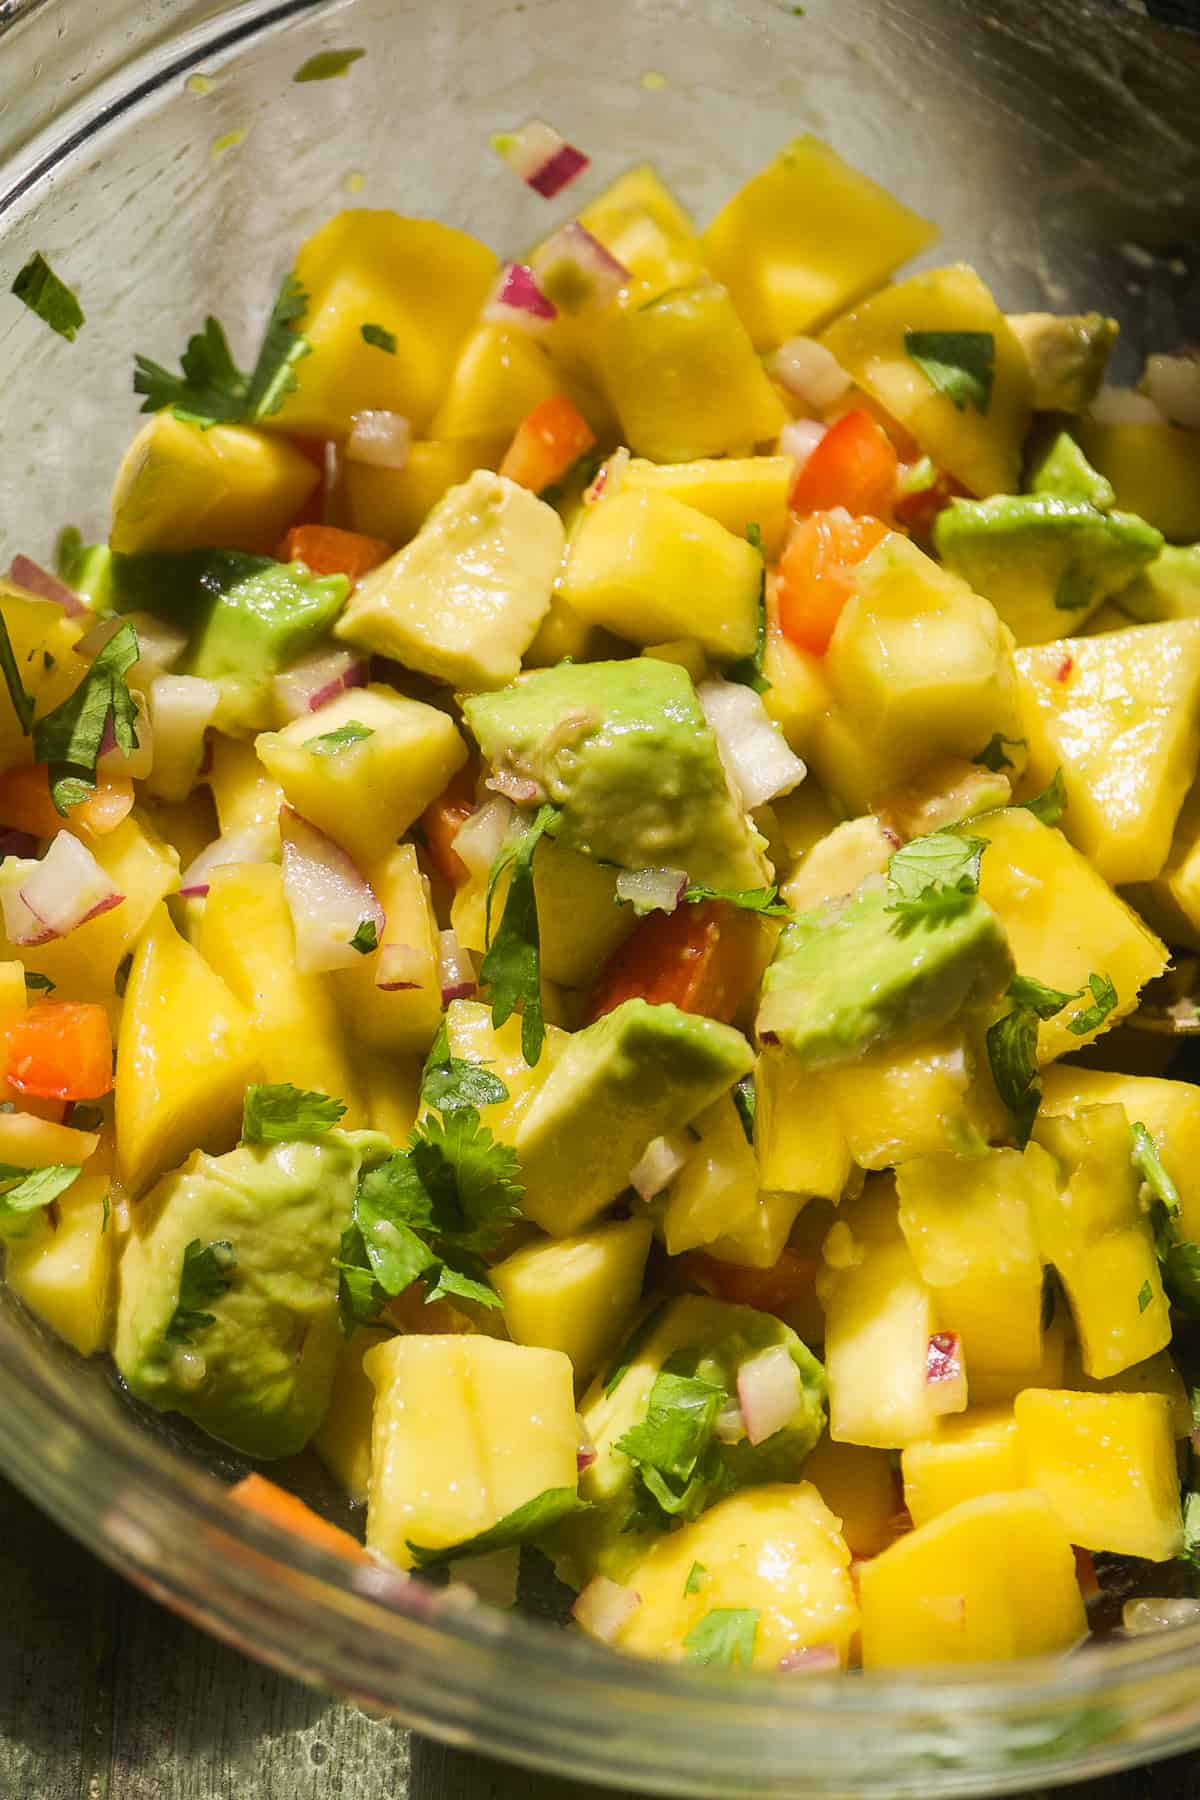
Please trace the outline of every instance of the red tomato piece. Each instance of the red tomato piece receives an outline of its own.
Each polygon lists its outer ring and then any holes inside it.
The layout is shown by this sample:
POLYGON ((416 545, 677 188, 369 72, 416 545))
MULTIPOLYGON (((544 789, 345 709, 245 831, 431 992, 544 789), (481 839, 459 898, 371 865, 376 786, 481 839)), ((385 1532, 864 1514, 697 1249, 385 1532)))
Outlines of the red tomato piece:
POLYGON ((818 656, 824 655, 842 610, 854 591, 854 569, 886 535, 888 527, 879 518, 854 518, 840 509, 814 514, 797 522, 793 527, 779 564, 776 594, 780 628, 796 646, 818 656))
POLYGON ((842 507, 852 514, 891 518, 894 503, 899 461, 896 449, 885 431, 864 408, 855 408, 832 425, 797 473, 792 485, 789 504, 800 515, 842 507))

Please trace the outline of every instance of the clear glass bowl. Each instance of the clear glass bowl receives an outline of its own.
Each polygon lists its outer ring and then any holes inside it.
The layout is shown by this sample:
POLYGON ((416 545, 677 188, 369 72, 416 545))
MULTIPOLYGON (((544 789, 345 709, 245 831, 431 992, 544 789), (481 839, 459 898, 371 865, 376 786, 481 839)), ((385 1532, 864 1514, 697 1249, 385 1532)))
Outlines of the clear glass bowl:
MULTIPOLYGON (((61 522, 103 532, 107 481, 133 428, 132 350, 169 361, 209 309, 244 347, 298 239, 361 187, 361 201, 446 218, 505 248, 529 242, 565 211, 529 195, 487 150, 488 133, 536 113, 552 118, 595 156, 591 192, 634 160, 653 159, 701 217, 797 130, 811 129, 944 227, 939 255, 973 261, 1011 308, 1103 306, 1125 320, 1128 368, 1147 346, 1176 348, 1200 310, 1200 44, 1118 7, 1040 0, 810 0, 804 10, 766 0, 221 0, 0 0, 0 567, 16 547, 45 555, 61 522), (36 248, 78 289, 89 321, 74 346, 57 339, 5 293, 13 274, 36 248), (316 48, 366 48, 348 79, 296 87, 289 77, 316 48)), ((1200 1630, 1091 1650, 1065 1662, 842 1679, 735 1676, 632 1663, 539 1623, 338 1563, 232 1508, 219 1484, 244 1464, 132 1406, 103 1367, 74 1359, 4 1296, 0 1300, 3 1469, 77 1537, 168 1604, 278 1667, 456 1743, 579 1777, 679 1795, 928 1796, 999 1792, 1107 1770, 1200 1743, 1200 1630)))

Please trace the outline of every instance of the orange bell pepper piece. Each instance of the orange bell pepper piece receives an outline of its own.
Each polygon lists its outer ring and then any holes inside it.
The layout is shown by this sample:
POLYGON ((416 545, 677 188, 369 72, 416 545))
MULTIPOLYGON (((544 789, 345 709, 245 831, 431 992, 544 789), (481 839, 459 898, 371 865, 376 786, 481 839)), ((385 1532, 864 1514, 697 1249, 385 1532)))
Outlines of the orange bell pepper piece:
POLYGON ((261 1475, 252 1473, 229 1489, 229 1497, 252 1512, 311 1544, 359 1563, 370 1563, 372 1559, 362 1545, 348 1533, 324 1519, 299 1498, 261 1475))
POLYGON ((596 439, 590 427, 574 404, 564 394, 556 394, 539 403, 522 421, 500 465, 499 473, 538 494, 562 479, 577 460, 594 446, 596 439))
POLYGON ((477 769, 469 763, 457 772, 441 795, 428 806, 420 820, 430 858, 438 872, 451 887, 457 888, 467 881, 470 872, 453 847, 453 839, 460 828, 476 809, 475 791, 477 778, 477 769))
POLYGON ((854 591, 854 569, 886 534, 888 528, 877 518, 855 518, 840 510, 815 513, 794 524, 779 564, 776 594, 780 629, 799 648, 818 656, 824 655, 842 610, 854 591))
POLYGON ((896 447, 883 429, 864 408, 855 408, 832 425, 794 477, 790 495, 790 508, 801 516, 842 506, 854 516, 892 517, 899 463, 896 447))
POLYGON ((0 824, 43 839, 52 838, 69 822, 72 827, 82 826, 93 835, 100 836, 115 829, 132 809, 134 795, 133 782, 125 777, 98 777, 93 791, 85 800, 68 808, 68 819, 59 814, 51 799, 47 765, 42 762, 14 767, 0 773, 0 824))
POLYGON ((748 998, 759 973, 753 952, 758 929, 755 917, 724 902, 706 902, 696 905, 683 903, 672 913, 655 912, 642 919, 628 940, 614 953, 599 976, 586 1011, 590 1023, 628 999, 641 997, 653 1004, 672 1003, 684 1011, 730 1022, 748 998))
POLYGON ((106 1011, 98 1004, 48 999, 36 1002, 6 1027, 7 1082, 20 1093, 48 1099, 79 1101, 100 1099, 111 1090, 113 1081, 113 1042, 106 1011))
POLYGON ((286 534, 279 547, 279 561, 302 561, 314 575, 346 574, 354 588, 367 573, 393 555, 392 546, 384 540, 329 525, 310 523, 295 526, 286 534))

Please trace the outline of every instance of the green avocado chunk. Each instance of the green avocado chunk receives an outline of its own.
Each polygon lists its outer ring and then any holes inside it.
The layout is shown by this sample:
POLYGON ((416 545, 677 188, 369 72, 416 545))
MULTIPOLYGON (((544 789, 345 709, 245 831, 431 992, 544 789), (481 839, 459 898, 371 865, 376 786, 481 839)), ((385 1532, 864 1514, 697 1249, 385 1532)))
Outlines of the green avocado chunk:
POLYGON ((825 1428, 825 1370, 793 1330, 771 1314, 701 1296, 674 1298, 650 1314, 587 1393, 580 1412, 597 1457, 581 1479, 580 1494, 592 1509, 562 1530, 563 1557, 580 1580, 598 1571, 619 1579, 644 1551, 647 1542, 675 1523, 693 1518, 725 1496, 747 1485, 801 1479, 802 1464, 825 1428), (778 1345, 788 1351, 798 1375, 795 1411, 781 1427, 755 1446, 747 1437, 724 1443, 715 1430, 716 1417, 738 1405, 738 1373, 749 1360, 778 1345), (720 1392, 712 1397, 658 1379, 666 1375, 707 1383, 720 1392), (690 1439, 681 1456, 678 1427, 674 1430, 676 1412, 690 1439), (704 1406, 698 1420, 685 1414, 689 1403, 704 1406))
POLYGON ((1185 546, 1165 546, 1157 558, 1148 565, 1134 582, 1116 596, 1116 605, 1133 619, 1147 623, 1200 617, 1200 544, 1185 546))
POLYGON ((1006 936, 995 914, 978 896, 963 897, 961 908, 949 916, 907 926, 891 909, 899 896, 879 878, 871 878, 846 901, 799 915, 785 930, 764 980, 757 1022, 760 1039, 784 1044, 808 1070, 824 1069, 846 1064, 877 1044, 908 1041, 949 1021, 964 1007, 981 1004, 1003 992, 1012 977, 1013 963, 1006 936))
POLYGON ((1031 457, 1027 485, 1030 493, 1048 494, 1064 500, 1086 502, 1103 513, 1115 506, 1115 491, 1109 481, 1094 468, 1069 430, 1057 426, 1044 438, 1031 457))
POLYGON ((1080 413, 1090 405, 1100 386, 1112 349, 1120 332, 1117 321, 1095 312, 1082 315, 1061 315, 1038 313, 1008 316, 1008 324, 1025 351, 1033 381, 1033 405, 1036 411, 1080 413))
POLYGON ((349 1136, 333 1131, 319 1143, 298 1142, 242 1147, 217 1158, 197 1151, 181 1169, 165 1176, 134 1210, 132 1231, 123 1253, 114 1356, 119 1371, 134 1395, 159 1410, 181 1412, 213 1436, 254 1457, 275 1458, 299 1452, 315 1432, 328 1406, 338 1348, 338 1255, 341 1236, 349 1221, 363 1151, 349 1136))
POLYGON ((683 1127, 752 1069, 755 1057, 744 1037, 727 1025, 666 1005, 631 998, 568 1039, 552 1070, 522 1118, 514 1142, 525 1188, 522 1211, 552 1235, 563 1236, 583 1230, 628 1186, 630 1172, 654 1138, 683 1127))
POLYGON ((984 501, 955 500, 939 515, 934 527, 934 543, 943 563, 992 603, 1020 645, 1034 644, 1075 633, 1104 600, 1128 585, 1162 548, 1162 534, 1134 515, 1117 512, 1104 514, 1085 501, 1038 494, 1026 496, 996 496, 984 501))
POLYGON ((315 646, 329 631, 344 604, 349 585, 345 575, 313 576, 303 563, 285 563, 236 551, 202 550, 113 555, 114 601, 119 612, 144 611, 157 614, 188 634, 190 647, 176 672, 216 681, 223 693, 214 724, 233 735, 271 728, 277 723, 272 696, 273 676, 315 646))
POLYGON ((622 661, 569 664, 530 673, 501 691, 470 697, 463 705, 465 719, 492 769, 534 783, 539 797, 561 808, 562 820, 556 835, 560 845, 629 869, 656 865, 685 870, 693 882, 735 889, 760 886, 767 877, 761 841, 730 791, 716 743, 687 672, 681 666, 644 656, 622 661))

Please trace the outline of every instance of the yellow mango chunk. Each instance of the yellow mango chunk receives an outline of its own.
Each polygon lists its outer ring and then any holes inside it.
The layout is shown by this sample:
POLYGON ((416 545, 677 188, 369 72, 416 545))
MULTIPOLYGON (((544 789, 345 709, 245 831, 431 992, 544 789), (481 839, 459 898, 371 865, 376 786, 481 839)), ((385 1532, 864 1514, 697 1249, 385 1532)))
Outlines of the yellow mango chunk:
POLYGON ((561 391, 561 383, 545 351, 527 333, 495 324, 482 324, 467 338, 430 427, 432 440, 510 439, 526 415, 542 401, 561 391))
MULTIPOLYGON (((62 608, 0 578, 0 610, 13 650, 14 660, 25 690, 34 701, 35 718, 41 718, 54 709, 79 685, 86 670, 85 661, 73 652, 87 622, 69 618, 62 608)), ((0 684, 0 764, 6 768, 33 760, 32 743, 13 707, 7 684, 0 684)))
POLYGON ((841 1122, 830 1107, 812 1104, 813 1097, 822 1093, 821 1078, 805 1071, 785 1049, 773 1047, 761 1051, 756 1067, 756 1109, 754 1133, 760 1180, 765 1188, 806 1196, 818 1196, 835 1201, 841 1197, 849 1177, 852 1160, 841 1122))
POLYGON ((693 223, 650 165, 640 165, 629 171, 580 213, 580 222, 630 271, 639 303, 666 289, 695 280, 702 270, 701 251, 693 223))
POLYGON ((850 895, 870 876, 884 874, 896 844, 875 815, 864 815, 858 818, 844 821, 811 846, 781 888, 781 894, 793 911, 804 912, 850 895))
POLYGON ((212 745, 211 762, 206 778, 215 806, 220 832, 224 834, 255 828, 277 830, 279 810, 284 801, 283 789, 268 773, 258 758, 253 743, 217 735, 212 745))
POLYGON ((689 506, 711 518, 739 538, 745 538, 750 525, 758 525, 768 561, 778 557, 791 524, 787 497, 795 472, 795 460, 788 455, 709 459, 673 464, 660 464, 634 457, 620 473, 617 491, 661 494, 689 506))
POLYGON ((443 1549, 473 1537, 549 1489, 576 1489, 577 1424, 571 1363, 561 1352, 520 1346, 481 1336, 399 1336, 369 1352, 363 1362, 376 1394, 366 1542, 404 1569, 412 1566, 411 1540, 424 1548, 443 1549))
POLYGON ((376 1391, 362 1364, 368 1352, 387 1342, 391 1334, 373 1329, 359 1329, 339 1348, 328 1408, 324 1420, 311 1441, 311 1447, 354 1505, 366 1503, 370 1480, 372 1424, 376 1391))
POLYGON ((1016 1425, 1011 1408, 1002 1407, 972 1408, 956 1418, 945 1419, 934 1436, 905 1446, 901 1460, 905 1504, 917 1528, 961 1503, 984 1495, 1015 1490, 1023 1484, 1017 1449, 1016 1425))
POLYGON ((0 1113, 0 1161, 24 1169, 44 1168, 58 1164, 80 1166, 96 1153, 100 1143, 98 1135, 62 1125, 27 1112, 0 1113))
POLYGON ((41 1212, 31 1219, 27 1234, 6 1239, 4 1274, 8 1287, 30 1310, 81 1355, 90 1356, 110 1347, 118 1234, 108 1206, 113 1153, 111 1139, 107 1136, 73 1185, 56 1199, 54 1224, 41 1212))
POLYGON ((590 1232, 557 1240, 538 1238, 492 1266, 488 1276, 504 1304, 505 1324, 514 1343, 561 1351, 571 1359, 577 1385, 587 1382, 617 1345, 628 1328, 640 1295, 653 1230, 648 1220, 632 1219, 602 1224, 590 1232))
POLYGON ((1059 1303, 1050 1324, 1043 1330, 1041 1363, 1033 1374, 1028 1370, 1004 1372, 982 1370, 969 1377, 971 1408, 975 1410, 1000 1406, 1010 1408, 1018 1393, 1029 1386, 1057 1387, 1065 1385, 1066 1354, 1069 1323, 1068 1309, 1059 1303))
POLYGON ((862 1621, 862 1660, 865 1668, 990 1661, 1065 1652, 1086 1635, 1087 1625, 1070 1539, 1047 1500, 1039 1492, 1023 1490, 966 1500, 903 1537, 861 1569, 859 1592, 862 1621))
POLYGON ((491 1007, 477 1001, 453 1000, 446 1011, 447 1042, 452 1057, 485 1065, 508 1089, 508 1099, 480 1108, 481 1121, 496 1139, 512 1145, 522 1120, 568 1042, 569 1033, 549 1024, 542 1056, 535 1068, 525 1062, 521 1047, 521 1020, 515 1015, 498 1028, 491 1023, 491 1007))
POLYGON ((1200 787, 1194 787, 1185 799, 1179 814, 1166 862, 1153 880, 1129 887, 1127 898, 1149 925, 1173 946, 1200 952, 1200 787))
POLYGON ((442 1008, 436 921, 427 880, 422 876, 415 849, 410 843, 396 846, 383 861, 371 865, 372 883, 384 911, 386 922, 378 950, 359 957, 353 966, 335 971, 332 979, 349 1035, 374 1049, 398 1052, 425 1052, 431 1046, 441 1020, 442 1008), (418 960, 404 973, 413 986, 390 991, 376 985, 387 946, 403 944, 418 953, 418 960))
MULTIPOLYGON (((1072 1342, 1068 1347, 1061 1376, 1052 1386, 1083 1392, 1160 1395, 1169 1401, 1174 1437, 1180 1441, 1189 1437, 1193 1428, 1192 1410, 1188 1387, 1168 1350, 1161 1351, 1144 1361, 1112 1375, 1101 1378, 1090 1377, 1082 1368, 1078 1343, 1072 1342)), ((1027 1385, 1041 1387, 1052 1385, 1038 1380, 1027 1385)))
POLYGON ((940 1151, 973 1151, 1006 1128, 1005 1114, 996 1106, 989 1073, 985 1079, 976 1069, 974 1057, 961 1027, 952 1025, 913 1044, 884 1045, 863 1055, 857 1062, 820 1074, 820 1087, 809 1100, 832 1109, 839 1119, 852 1157, 860 1168, 881 1169, 940 1151))
POLYGON ((1058 1064, 1044 1076, 1042 1112, 1048 1115, 1075 1114, 1088 1107, 1120 1105, 1130 1123, 1139 1122, 1147 1126, 1166 1171, 1178 1190, 1181 1205, 1180 1234, 1184 1240, 1200 1241, 1200 1091, 1192 1082, 1122 1074, 1058 1064))
POLYGON ((853 1557, 859 1558, 875 1556, 892 1541, 899 1504, 898 1484, 887 1451, 838 1442, 827 1436, 822 1438, 803 1464, 804 1481, 812 1484, 835 1517, 853 1557))
POLYGON ((588 508, 567 556, 560 583, 561 596, 580 620, 605 627, 633 643, 644 645, 687 636, 694 638, 714 657, 732 659, 752 653, 757 637, 763 557, 744 537, 737 537, 714 520, 664 493, 623 491, 588 508))
POLYGON ((1013 808, 982 816, 970 828, 990 844, 982 859, 980 893, 1004 925, 1019 973, 1065 991, 1086 990, 1090 973, 1109 977, 1117 989, 1117 1004, 1099 1026, 1075 1036, 1067 1027, 1092 1002, 1090 991, 1038 1028, 1038 1058, 1043 1065, 1090 1042, 1135 1008, 1140 988, 1163 972, 1168 960, 1165 947, 1057 829, 1046 826, 1025 809, 1013 808))
POLYGON ((734 1608, 756 1614, 751 1664, 757 1668, 774 1669, 788 1653, 819 1646, 833 1646, 844 1667, 859 1617, 849 1573, 850 1554, 837 1521, 813 1485, 806 1481, 795 1484, 768 1484, 733 1495, 712 1507, 697 1521, 657 1541, 630 1574, 629 1583, 642 1602, 617 1640, 620 1650, 675 1661, 689 1659, 685 1640, 713 1610, 734 1608))
POLYGON ((112 494, 110 544, 115 552, 174 551, 216 546, 270 555, 319 480, 318 466, 291 443, 248 426, 220 424, 205 428, 181 421, 169 410, 154 414, 139 431, 119 467, 112 494))
MULTIPOLYGON (((105 1005, 115 1020, 119 1005, 114 984, 118 966, 131 949, 160 900, 179 886, 178 854, 164 844, 135 811, 114 830, 88 844, 93 855, 124 899, 120 905, 77 927, 66 936, 41 946, 6 951, 20 959, 26 969, 49 976, 64 996, 105 1005)), ((0 954, 4 954, 4 939, 0 932, 0 954)), ((18 866, 14 878, 21 880, 18 866)))
POLYGON ((495 470, 507 445, 502 439, 472 440, 422 440, 411 444, 403 468, 396 470, 358 462, 346 462, 343 467, 343 496, 350 528, 401 547, 415 537, 434 506, 454 487, 463 483, 478 469, 495 470))
MULTIPOLYGON (((770 686, 762 697, 767 714, 778 724, 791 748, 805 760, 812 758, 822 722, 832 705, 822 661, 794 645, 779 628, 773 580, 767 577, 767 631, 763 673, 770 686)), ((804 784, 816 792, 816 782, 804 784)))
POLYGON ((202 956, 249 1014, 253 1053, 268 1084, 286 1083, 329 1095, 347 1105, 343 1125, 354 1129, 367 1123, 348 1056, 331 988, 326 976, 300 973, 296 968, 295 936, 280 869, 276 865, 239 863, 213 869, 195 943, 202 956))
POLYGON ((821 341, 865 390, 916 439, 922 450, 977 497, 1018 491, 1021 451, 1031 418, 1032 379, 1025 354, 988 289, 971 268, 960 264, 915 275, 872 296, 829 326, 821 341), (989 402, 983 414, 968 400, 960 412, 947 394, 939 392, 905 348, 909 332, 935 333, 972 332, 990 334, 994 343, 993 377, 989 402))
POLYGON ((1180 808, 1195 776, 1200 747, 1200 620, 1179 620, 1018 650, 1023 727, 1030 749, 1026 780, 1032 793, 1045 787, 1061 767, 1068 801, 1061 828, 1106 880, 1115 885, 1153 880, 1167 861, 1180 808))
POLYGON ((896 1170, 900 1224, 923 1280, 934 1289, 940 1327, 960 1333, 969 1380, 976 1370, 1035 1372, 1041 1362, 1043 1266, 1034 1230, 1035 1189, 1045 1190, 1041 1206, 1053 1205, 1057 1196, 1055 1169, 1050 1156, 1036 1144, 1023 1152, 997 1148, 982 1156, 937 1155, 909 1160, 896 1170))
MULTIPOLYGON (((542 973, 547 980, 573 990, 589 987, 614 951, 630 936, 637 922, 633 909, 616 903, 616 870, 546 838, 540 843, 534 867, 534 884, 539 923, 542 973)), ((455 891, 450 920, 463 947, 481 954, 486 950, 486 875, 471 878, 455 891)), ((493 928, 499 922, 508 890, 509 875, 502 875, 495 888, 492 907, 493 928)))
POLYGON ((670 1188, 661 1220, 668 1254, 673 1256, 700 1247, 719 1260, 752 1267, 771 1268, 778 1260, 803 1201, 797 1193, 761 1191, 756 1157, 730 1095, 724 1096, 694 1120, 689 1133, 698 1134, 698 1141, 670 1188))
POLYGON ((261 733, 256 740, 257 755, 269 773, 281 786, 287 800, 303 817, 340 843, 361 866, 370 864, 402 835, 467 759, 466 745, 450 717, 431 705, 404 697, 379 683, 344 693, 318 710, 297 718, 278 733, 261 733), (364 727, 369 734, 336 747, 320 744, 320 740, 352 724, 364 727))
POLYGON ((365 1094, 370 1129, 383 1133, 393 1144, 403 1145, 416 1120, 420 1109, 421 1059, 415 1056, 403 1057, 373 1053, 360 1058, 360 1076, 365 1094))
POLYGON ((1088 1548, 1165 1561, 1179 1554, 1184 1541, 1170 1400, 1159 1394, 1087 1394, 1030 1389, 1017 1396, 1014 1409, 1019 1454, 1025 1479, 1045 1495, 1073 1543, 1088 1548))
POLYGON ((1113 484, 1118 508, 1138 514, 1174 542, 1191 543, 1200 537, 1200 432, 1166 424, 1101 424, 1085 417, 1078 424, 1079 441, 1088 460, 1113 484))
POLYGON ((303 244, 296 257, 295 274, 309 301, 301 326, 312 352, 294 365, 297 386, 269 423, 291 433, 328 439, 347 437, 356 411, 389 410, 407 417, 417 437, 425 430, 447 386, 456 359, 484 301, 497 266, 494 254, 469 235, 434 221, 413 219, 385 210, 353 209, 339 213, 303 244), (395 353, 387 354, 363 340, 362 324, 375 323, 395 338, 395 353))
POLYGON ((863 295, 882 285, 899 265, 936 241, 938 230, 840 158, 831 147, 808 133, 790 142, 770 164, 735 193, 703 233, 704 258, 714 275, 726 284, 758 350, 766 350, 824 323, 863 295))
POLYGON ((245 1087, 262 1077, 248 1013, 223 981, 175 930, 165 906, 160 906, 139 942, 130 972, 117 1050, 115 1098, 118 1168, 124 1185, 135 1197, 197 1147, 218 1154, 232 1148, 239 1136, 245 1087))

